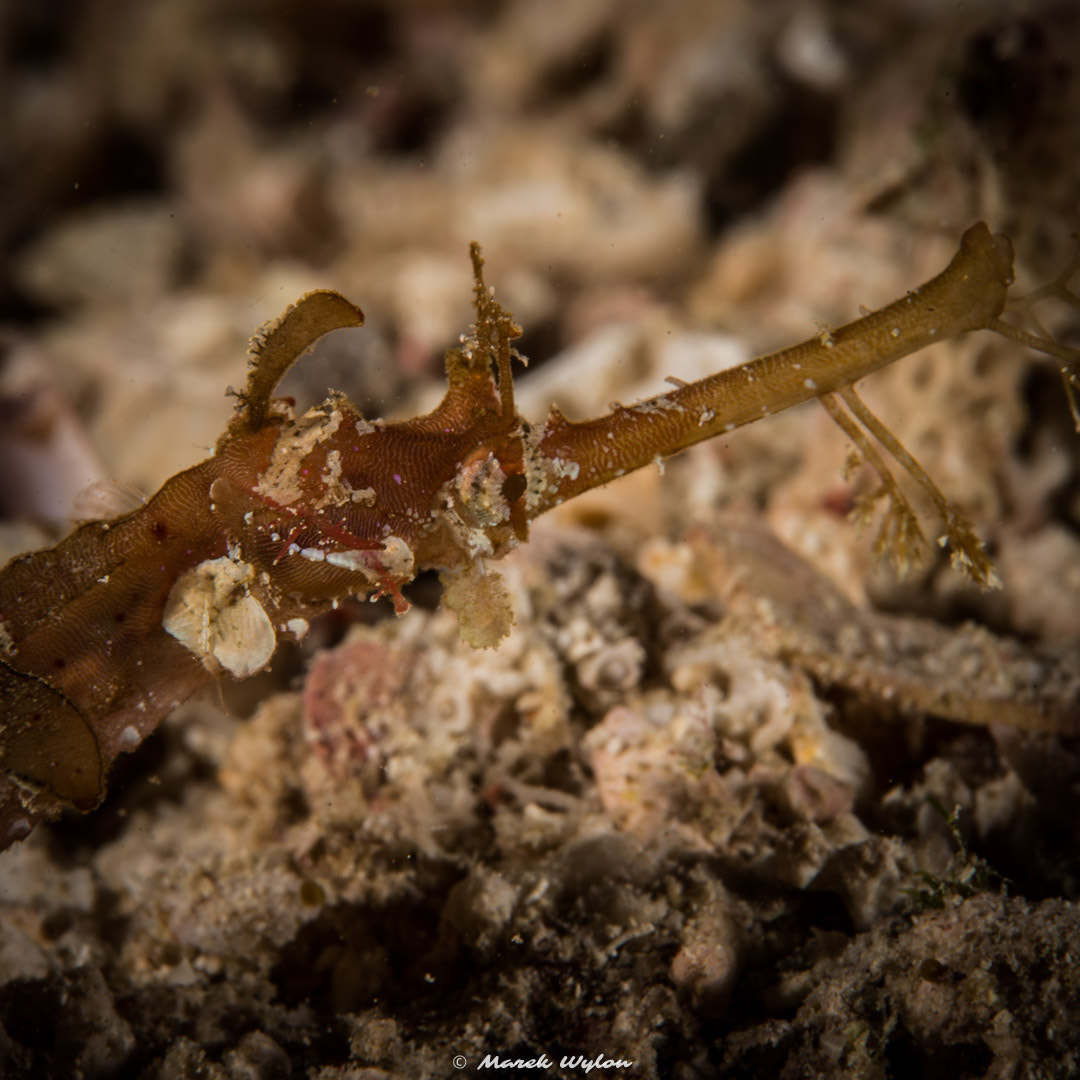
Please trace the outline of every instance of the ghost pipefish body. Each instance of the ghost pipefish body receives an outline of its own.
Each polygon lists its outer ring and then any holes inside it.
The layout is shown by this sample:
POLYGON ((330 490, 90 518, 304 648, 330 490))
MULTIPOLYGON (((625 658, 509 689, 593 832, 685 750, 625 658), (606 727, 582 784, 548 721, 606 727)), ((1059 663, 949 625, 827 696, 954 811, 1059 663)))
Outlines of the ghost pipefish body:
MULTIPOLYGON (((429 415, 398 422, 369 421, 340 393, 299 417, 273 393, 283 374, 324 332, 363 323, 361 310, 333 291, 310 292, 251 340, 248 379, 231 420, 210 458, 171 478, 145 505, 111 521, 87 522, 53 548, 15 558, 0 574, 0 850, 26 835, 37 821, 70 806, 86 812, 102 801, 108 769, 118 754, 134 749, 180 702, 215 676, 246 677, 266 667, 281 637, 302 638, 311 619, 346 596, 387 596, 399 615, 409 607, 400 590, 423 569, 441 572, 445 604, 458 614, 464 639, 475 647, 493 647, 507 632, 513 616, 501 577, 484 566, 527 539, 530 521, 559 503, 716 435, 817 396, 882 478, 877 494, 889 502, 878 544, 901 569, 925 542, 914 513, 868 437, 872 436, 926 489, 941 513, 954 563, 985 587, 995 584, 994 570, 969 524, 854 393, 853 382, 927 345, 965 332, 988 328, 1057 358, 1075 414, 1080 352, 1002 320, 1013 276, 1011 243, 979 223, 968 229, 954 258, 941 274, 890 306, 789 348, 588 421, 570 422, 553 406, 543 426, 531 426, 515 409, 511 367, 520 330, 484 283, 479 248, 473 244, 476 324, 446 358, 447 391, 429 415)), ((1028 299, 1055 295, 1077 304, 1066 283, 1077 267, 1076 259, 1061 277, 1028 299)), ((1037 717, 1021 722, 1053 729, 1056 721, 1037 717)))

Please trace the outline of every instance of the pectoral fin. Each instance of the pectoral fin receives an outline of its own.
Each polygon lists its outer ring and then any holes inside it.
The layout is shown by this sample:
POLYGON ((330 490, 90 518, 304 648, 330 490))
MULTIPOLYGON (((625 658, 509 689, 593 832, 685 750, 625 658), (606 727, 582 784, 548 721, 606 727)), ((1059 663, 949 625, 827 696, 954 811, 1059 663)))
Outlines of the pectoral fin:
POLYGON ((39 786, 57 799, 84 811, 92 809, 99 803, 104 792, 104 769, 98 741, 86 718, 64 695, 39 677, 17 671, 0 659, 0 768, 22 781, 39 786))

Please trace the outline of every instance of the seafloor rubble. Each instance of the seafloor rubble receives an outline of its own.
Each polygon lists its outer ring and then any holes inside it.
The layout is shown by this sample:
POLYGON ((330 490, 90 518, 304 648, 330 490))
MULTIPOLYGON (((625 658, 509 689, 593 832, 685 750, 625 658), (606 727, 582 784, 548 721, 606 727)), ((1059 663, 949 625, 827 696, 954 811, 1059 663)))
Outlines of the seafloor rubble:
MULTIPOLYGON (((1009 726, 1033 700, 1075 719, 1080 690, 1080 445, 1052 366, 984 334, 911 357, 867 382, 864 396, 987 538, 1005 588, 981 594, 936 558, 897 582, 846 518, 873 483, 817 406, 776 417, 569 504, 536 522, 531 541, 503 563, 516 623, 499 650, 468 649, 432 578, 415 582, 406 618, 366 603, 344 604, 262 674, 186 704, 113 773, 104 807, 39 829, 0 858, 0 1076, 361 1080, 482 1074, 485 1055, 554 1063, 507 1074, 585 1076, 580 1059, 632 1061, 594 1074, 647 1077, 1067 1077, 1080 1073, 1080 752, 1076 741, 1009 726)), ((327 339, 284 388, 304 403, 337 386, 373 415, 418 413, 437 393, 439 355, 469 323, 468 240, 483 242, 490 280, 524 326, 532 369, 517 387, 522 413, 541 420, 551 400, 580 417, 783 344, 894 298, 941 268, 964 225, 982 216, 1016 240, 1022 285, 1045 280, 1066 258, 1078 207, 1079 18, 1071 6, 743 3, 268 3, 162 1, 72 6, 63 19, 18 4, 0 8, 5 40, 0 89, 11 133, 1 181, 0 504, 5 555, 51 540, 65 527, 76 492, 107 478, 147 492, 206 453, 230 412, 224 385, 242 383, 246 336, 308 287, 334 286, 364 305, 368 327, 327 339)), ((117 506, 115 487, 82 495, 82 514, 117 506)))

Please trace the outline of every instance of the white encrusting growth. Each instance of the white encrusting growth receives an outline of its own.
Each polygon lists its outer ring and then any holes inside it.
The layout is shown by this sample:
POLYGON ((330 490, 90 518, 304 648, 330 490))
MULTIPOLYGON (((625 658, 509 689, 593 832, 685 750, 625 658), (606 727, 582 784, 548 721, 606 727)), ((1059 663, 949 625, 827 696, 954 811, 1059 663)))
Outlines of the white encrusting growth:
MULTIPOLYGON (((341 423, 342 414, 336 402, 332 398, 322 405, 311 409, 291 423, 285 425, 274 447, 269 465, 260 477, 254 492, 283 506, 293 506, 301 497, 299 481, 306 458, 318 444, 336 433, 341 423)), ((332 454, 328 455, 327 468, 332 473, 333 468, 329 460, 332 454)), ((337 468, 340 474, 340 459, 337 468)))
POLYGON ((248 590, 255 577, 254 567, 247 563, 227 556, 204 561, 180 577, 171 589, 161 621, 166 632, 199 657, 206 668, 216 674, 223 670, 238 678, 245 678, 263 669, 269 661, 276 646, 276 634, 268 616, 259 601, 248 590))

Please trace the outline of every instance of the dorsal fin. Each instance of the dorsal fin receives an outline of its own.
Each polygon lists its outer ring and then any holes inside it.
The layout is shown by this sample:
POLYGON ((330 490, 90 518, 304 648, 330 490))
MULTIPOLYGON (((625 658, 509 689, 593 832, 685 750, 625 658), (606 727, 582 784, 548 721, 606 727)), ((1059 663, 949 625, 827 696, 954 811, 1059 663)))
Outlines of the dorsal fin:
POLYGON ((239 412, 245 417, 247 429, 257 431, 264 423, 273 391, 289 368, 326 333, 341 328, 362 326, 365 318, 361 309, 334 290, 321 289, 308 292, 275 319, 263 325, 251 338, 248 349, 249 369, 247 384, 240 396, 239 412))

